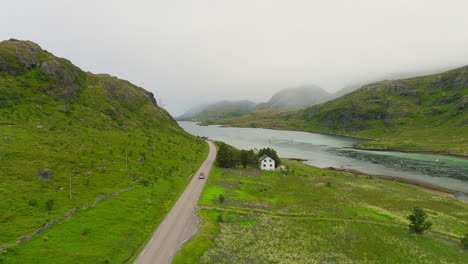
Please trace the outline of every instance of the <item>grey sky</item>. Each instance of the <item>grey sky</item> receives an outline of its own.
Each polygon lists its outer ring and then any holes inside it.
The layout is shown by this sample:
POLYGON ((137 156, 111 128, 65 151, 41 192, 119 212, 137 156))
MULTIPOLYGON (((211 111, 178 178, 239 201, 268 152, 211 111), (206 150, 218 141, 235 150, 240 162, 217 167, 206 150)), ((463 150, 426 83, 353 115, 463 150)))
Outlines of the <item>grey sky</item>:
POLYGON ((0 39, 14 38, 31 40, 58 56, 67 58, 82 69, 97 73, 108 73, 130 81, 154 92, 172 114, 177 115, 195 104, 220 99, 249 99, 262 102, 280 89, 311 83, 316 84, 329 91, 335 91, 346 85, 366 80, 371 80, 394 73, 407 72, 429 72, 468 64, 468 0, 352 0, 277 0, 166 0, 79 0, 1 0, 0 39))

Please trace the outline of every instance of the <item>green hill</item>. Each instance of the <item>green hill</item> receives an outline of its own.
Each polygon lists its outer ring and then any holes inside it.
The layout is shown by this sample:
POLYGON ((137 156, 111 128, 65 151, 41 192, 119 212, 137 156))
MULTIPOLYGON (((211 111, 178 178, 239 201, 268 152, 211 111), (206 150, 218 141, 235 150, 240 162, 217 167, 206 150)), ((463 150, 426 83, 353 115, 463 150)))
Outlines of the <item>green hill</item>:
POLYGON ((388 80, 366 85, 355 91, 331 101, 294 112, 272 113, 267 117, 257 118, 253 115, 225 120, 220 124, 239 126, 251 126, 343 134, 383 140, 364 143, 360 147, 380 149, 391 149, 421 151, 442 151, 461 154, 468 152, 468 117, 467 113, 468 101, 468 66, 442 73, 399 80, 388 80))
POLYGON ((185 186, 190 175, 194 173, 205 157, 207 146, 203 141, 186 133, 165 110, 159 107, 151 93, 126 81, 107 75, 98 75, 83 71, 67 60, 56 57, 33 42, 10 40, 0 42, 0 244, 9 246, 0 256, 7 263, 71 263, 122 262, 129 257, 148 236, 169 209, 185 186), (19 237, 26 236, 53 220, 62 217, 70 210, 91 202, 100 197, 132 187, 136 188, 120 196, 111 198, 78 213, 18 246, 13 246, 19 237), (40 170, 50 170, 52 178, 40 170))

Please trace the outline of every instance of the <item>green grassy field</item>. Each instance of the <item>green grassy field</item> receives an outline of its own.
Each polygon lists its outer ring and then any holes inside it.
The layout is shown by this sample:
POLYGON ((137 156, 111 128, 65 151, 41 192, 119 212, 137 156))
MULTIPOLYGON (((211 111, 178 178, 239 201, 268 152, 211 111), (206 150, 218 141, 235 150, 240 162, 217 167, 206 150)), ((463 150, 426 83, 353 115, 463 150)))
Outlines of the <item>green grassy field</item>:
POLYGON ((0 253, 0 263, 119 263, 128 259, 154 229, 170 208, 207 155, 208 147, 204 141, 185 132, 166 111, 158 106, 152 94, 126 81, 107 75, 97 75, 82 71, 64 59, 54 57, 33 43, 20 41, 0 41, 0 246, 9 245, 7 249, 0 253), (18 238, 29 235, 51 221, 62 217, 70 210, 78 208, 99 198, 133 186, 138 186, 133 190, 76 213, 73 217, 58 224, 19 246, 14 246, 18 238), (46 181, 39 179, 35 173, 44 169, 50 169, 54 177, 46 181), (23 60, 35 61, 25 66, 23 60))
POLYGON ((201 231, 177 254, 174 263, 389 263, 463 263, 468 257, 468 251, 461 249, 459 241, 460 237, 468 232, 468 204, 453 199, 429 193, 424 189, 409 185, 356 174, 324 170, 295 162, 287 161, 288 172, 264 172, 246 169, 226 169, 214 168, 199 202, 201 208, 199 215, 202 221, 201 231), (421 236, 409 233, 407 217, 414 205, 425 209, 434 225, 432 230, 421 236), (220 194, 224 196, 223 203, 218 199, 220 194))

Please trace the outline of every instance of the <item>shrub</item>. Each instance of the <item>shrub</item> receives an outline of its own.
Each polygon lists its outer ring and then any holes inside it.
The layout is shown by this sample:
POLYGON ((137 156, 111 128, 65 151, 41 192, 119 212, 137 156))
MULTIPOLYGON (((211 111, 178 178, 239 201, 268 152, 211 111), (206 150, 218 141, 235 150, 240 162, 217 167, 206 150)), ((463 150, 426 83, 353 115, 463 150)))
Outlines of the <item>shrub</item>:
POLYGON ((432 224, 432 222, 428 221, 426 212, 422 209, 417 207, 414 207, 411 214, 407 217, 411 222, 409 225, 409 231, 417 234, 421 234, 425 231, 431 228, 432 224))
POLYGON ((46 210, 50 211, 50 209, 51 211, 54 205, 54 200, 52 199, 50 199, 45 202, 45 206, 46 210))
POLYGON ((146 188, 148 186, 152 183, 146 178, 143 178, 139 180, 139 183, 143 184, 146 188))
POLYGON ((33 198, 34 199, 30 199, 28 202, 28 203, 30 206, 34 206, 34 207, 38 205, 38 201, 37 200, 33 198))
POLYGON ((222 223, 224 221, 222 215, 218 215, 217 217, 217 221, 218 223, 222 223))
POLYGON ((218 198, 219 203, 223 203, 225 199, 223 195, 221 193, 218 198))
POLYGON ((466 249, 468 249, 468 233, 466 234, 465 234, 463 238, 461 240, 461 245, 466 249))
POLYGON ((90 234, 91 230, 90 228, 86 228, 82 231, 81 235, 84 236, 88 236, 90 234))

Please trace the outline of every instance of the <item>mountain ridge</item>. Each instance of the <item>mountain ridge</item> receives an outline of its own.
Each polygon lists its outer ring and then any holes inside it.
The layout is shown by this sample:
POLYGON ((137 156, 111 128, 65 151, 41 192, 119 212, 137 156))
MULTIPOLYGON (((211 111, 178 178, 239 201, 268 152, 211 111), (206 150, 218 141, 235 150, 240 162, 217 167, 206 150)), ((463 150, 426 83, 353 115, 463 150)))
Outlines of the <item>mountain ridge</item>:
POLYGON ((302 108, 320 103, 332 99, 332 95, 316 85, 304 85, 299 87, 282 89, 272 95, 270 99, 266 102, 260 103, 257 104, 249 100, 239 100, 235 101, 223 100, 214 103, 195 106, 176 118, 177 120, 184 121, 216 122, 216 120, 226 119, 245 115, 252 111, 266 108, 269 109, 277 109, 273 112, 298 110, 302 108))
POLYGON ((468 150, 468 139, 465 134, 468 126, 468 65, 445 72, 396 80, 385 80, 366 85, 352 92, 330 101, 297 111, 289 112, 268 114, 258 117, 254 114, 247 116, 222 120, 217 123, 224 125, 239 126, 250 126, 270 128, 301 130, 315 132, 322 132, 370 138, 381 139, 382 142, 374 141, 361 144, 361 148, 425 151, 445 151, 462 154, 468 150))

